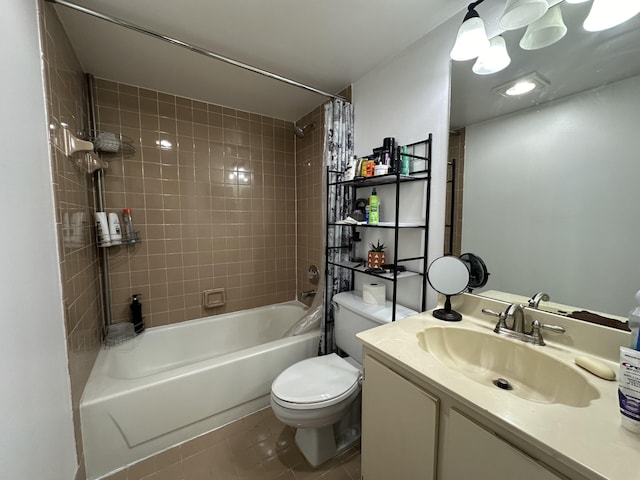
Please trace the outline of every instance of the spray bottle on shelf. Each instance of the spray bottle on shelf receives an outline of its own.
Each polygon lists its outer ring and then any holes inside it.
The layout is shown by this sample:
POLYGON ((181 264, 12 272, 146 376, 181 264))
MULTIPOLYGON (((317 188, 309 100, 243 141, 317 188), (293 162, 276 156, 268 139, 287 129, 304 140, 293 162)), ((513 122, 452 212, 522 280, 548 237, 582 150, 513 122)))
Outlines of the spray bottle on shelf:
POLYGON ((138 239, 138 235, 134 228, 132 220, 131 212, 131 208, 124 208, 122 216, 122 220, 123 234, 122 236, 124 243, 137 243, 138 239))
POLYGON ((145 327, 142 315, 142 306, 138 299, 142 294, 133 294, 132 299, 132 303, 130 304, 131 316, 131 320, 134 326, 134 330, 136 334, 140 334, 144 331, 145 327))

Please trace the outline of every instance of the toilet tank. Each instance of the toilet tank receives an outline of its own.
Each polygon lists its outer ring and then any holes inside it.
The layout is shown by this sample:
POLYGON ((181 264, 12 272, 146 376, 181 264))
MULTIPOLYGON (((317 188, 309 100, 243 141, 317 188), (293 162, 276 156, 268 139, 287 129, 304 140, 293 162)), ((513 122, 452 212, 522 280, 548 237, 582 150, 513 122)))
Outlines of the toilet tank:
MULTIPOLYGON (((391 322, 393 305, 391 301, 385 301, 385 305, 376 305, 364 303, 362 299, 362 292, 358 291, 337 293, 332 300, 334 304, 334 317, 335 323, 334 327, 335 341, 337 346, 360 364, 362 364, 362 347, 355 335, 360 332, 391 322)), ((419 313, 401 305, 397 304, 396 315, 396 320, 409 316, 419 313)))

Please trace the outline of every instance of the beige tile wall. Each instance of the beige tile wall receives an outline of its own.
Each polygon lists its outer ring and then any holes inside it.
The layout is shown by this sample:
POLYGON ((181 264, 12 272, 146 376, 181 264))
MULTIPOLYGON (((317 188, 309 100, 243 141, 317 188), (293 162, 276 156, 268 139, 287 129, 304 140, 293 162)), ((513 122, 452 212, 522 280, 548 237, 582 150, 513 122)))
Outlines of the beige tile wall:
MULTIPOLYGON (((99 265, 93 234, 93 185, 88 173, 79 168, 58 149, 50 144, 56 220, 58 233, 62 291, 65 310, 65 321, 74 424, 76 432, 76 442, 79 461, 82 465, 82 446, 79 424, 79 401, 99 349, 101 338, 100 293, 98 277, 99 265)), ((84 74, 52 5, 41 1, 40 8, 41 38, 45 79, 45 92, 49 122, 57 124, 64 122, 70 125, 72 132, 81 132, 86 124, 86 116, 84 112, 84 74)))
MULTIPOLYGON (((297 190, 305 193, 299 195, 297 201, 297 214, 298 234, 297 238, 298 260, 299 264, 297 269, 299 291, 317 290, 318 285, 310 282, 307 272, 310 265, 315 265, 321 270, 323 254, 322 250, 324 234, 323 229, 323 202, 322 198, 323 186, 323 161, 324 111, 322 105, 295 123, 301 127, 311 123, 315 123, 315 129, 307 130, 303 138, 296 138, 297 190)), ((310 304, 313 298, 309 297, 301 300, 306 304, 310 304)))
POLYGON ((98 129, 132 138, 136 151, 132 157, 112 157, 106 179, 106 210, 119 213, 128 206, 143 240, 139 245, 110 248, 113 321, 128 320, 130 295, 141 292, 145 319, 148 326, 161 325, 295 299, 296 292, 296 186, 293 123, 105 80, 96 80, 98 129), (225 288, 227 305, 212 309, 202 307, 202 291, 214 288, 225 288))

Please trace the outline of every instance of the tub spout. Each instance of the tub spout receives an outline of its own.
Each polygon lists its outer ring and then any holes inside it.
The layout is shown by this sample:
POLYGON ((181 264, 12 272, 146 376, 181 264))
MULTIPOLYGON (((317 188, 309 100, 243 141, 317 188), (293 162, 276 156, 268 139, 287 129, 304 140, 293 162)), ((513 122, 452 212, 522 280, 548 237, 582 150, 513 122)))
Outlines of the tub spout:
POLYGON ((309 290, 307 291, 302 291, 300 294, 300 298, 303 299, 310 297, 312 297, 316 295, 316 290, 309 290))

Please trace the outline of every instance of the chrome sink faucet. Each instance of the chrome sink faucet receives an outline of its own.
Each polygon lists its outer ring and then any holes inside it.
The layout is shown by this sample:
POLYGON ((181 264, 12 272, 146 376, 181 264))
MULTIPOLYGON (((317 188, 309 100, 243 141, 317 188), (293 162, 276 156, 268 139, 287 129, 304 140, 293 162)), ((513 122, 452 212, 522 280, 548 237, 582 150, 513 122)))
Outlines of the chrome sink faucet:
POLYGON ((505 331, 511 331, 517 333, 524 333, 524 307, 520 304, 510 304, 504 312, 498 312, 488 309, 482 309, 483 313, 498 317, 498 322, 494 328, 494 332, 499 334, 505 331), (506 323, 509 318, 511 321, 511 327, 506 323))
POLYGON ((549 301, 550 299, 549 295, 546 293, 542 292, 538 292, 528 300, 528 306, 532 308, 538 309, 538 308, 540 301, 549 301))
POLYGON ((517 333, 525 333, 524 329, 525 319, 524 309, 523 305, 519 304, 510 304, 506 311, 506 318, 513 318, 512 330, 517 333))
POLYGON ((494 329, 495 333, 509 336, 534 345, 541 346, 546 345, 540 330, 545 329, 553 331, 557 333, 564 333, 565 329, 561 326, 549 325, 541 323, 535 319, 531 324, 531 329, 527 332, 525 329, 525 313, 524 306, 520 304, 510 304, 504 312, 498 312, 488 309, 482 309, 482 313, 489 315, 496 316, 498 321, 494 329), (507 325, 507 319, 511 319, 511 326, 507 325))

